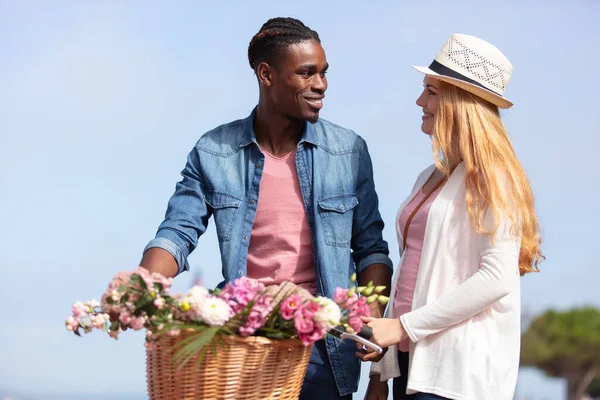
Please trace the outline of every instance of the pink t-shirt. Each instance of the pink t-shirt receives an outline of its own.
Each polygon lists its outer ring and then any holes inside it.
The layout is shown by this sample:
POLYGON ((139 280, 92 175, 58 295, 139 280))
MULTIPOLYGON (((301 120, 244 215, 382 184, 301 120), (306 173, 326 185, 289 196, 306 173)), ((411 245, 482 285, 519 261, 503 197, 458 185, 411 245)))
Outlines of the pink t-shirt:
POLYGON ((282 157, 274 157, 260 147, 265 156, 263 173, 260 185, 257 211, 252 230, 247 261, 247 276, 267 285, 290 281, 316 294, 316 277, 313 260, 311 233, 303 202, 296 166, 296 150, 282 157))
MULTIPOLYGON (((427 219, 430 207, 441 189, 441 186, 435 190, 417 211, 413 217, 409 227, 403 256, 400 271, 396 293, 393 303, 394 309, 394 317, 397 318, 406 313, 411 311, 413 298, 419 266, 423 244, 427 219)), ((426 196, 421 189, 402 211, 397 221, 400 232, 404 233, 405 226, 409 217, 415 209, 426 196)), ((398 344, 399 351, 408 352, 408 338, 398 344)))

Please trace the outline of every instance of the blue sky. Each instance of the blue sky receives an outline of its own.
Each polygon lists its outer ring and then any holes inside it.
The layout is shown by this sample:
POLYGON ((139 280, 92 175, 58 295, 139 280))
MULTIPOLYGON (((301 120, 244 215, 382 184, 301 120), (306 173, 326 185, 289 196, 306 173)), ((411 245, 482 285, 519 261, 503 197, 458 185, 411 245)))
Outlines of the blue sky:
MULTIPOLYGON (((356 131, 367 140, 374 163, 376 185, 393 262, 399 261, 393 223, 397 208, 408 193, 419 171, 432 162, 429 139, 419 131, 421 110, 413 103, 421 90, 422 78, 410 65, 428 65, 451 32, 473 34, 496 44, 514 64, 514 74, 505 94, 516 106, 502 114, 515 148, 532 183, 543 229, 546 260, 540 273, 522 278, 523 309, 532 316, 549 308, 565 309, 586 304, 600 306, 600 274, 594 251, 600 218, 595 210, 600 174, 596 165, 599 121, 597 106, 599 87, 593 66, 600 64, 600 4, 592 0, 548 1, 543 6, 533 1, 478 2, 474 1, 349 1, 341 2, 231 1, 227 3, 112 1, 0 1, 0 221, 1 274, 0 388, 31 399, 56 397, 130 399, 145 398, 144 353, 141 334, 127 333, 117 343, 98 333, 81 339, 65 333, 63 323, 74 301, 100 297, 111 277, 119 270, 135 268, 145 245, 154 235, 189 151, 202 133, 222 123, 247 116, 257 101, 257 85, 246 59, 247 43, 268 17, 295 16, 319 32, 330 64, 329 85, 322 117, 356 131)), ((212 225, 189 260, 194 272, 201 272, 206 285, 215 285, 221 278, 216 234, 212 225)), ((564 384, 527 369, 520 374, 517 398, 562 400, 564 384)), ((190 273, 176 278, 175 290, 184 291, 194 277, 190 273)))

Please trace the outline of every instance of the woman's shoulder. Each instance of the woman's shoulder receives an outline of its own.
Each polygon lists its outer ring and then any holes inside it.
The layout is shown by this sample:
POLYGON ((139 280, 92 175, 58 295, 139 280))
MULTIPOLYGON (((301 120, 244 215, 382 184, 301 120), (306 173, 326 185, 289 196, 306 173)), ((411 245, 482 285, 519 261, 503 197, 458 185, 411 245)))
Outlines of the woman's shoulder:
POLYGON ((418 175, 414 185, 413 190, 417 188, 418 187, 423 186, 431 175, 435 170, 436 168, 435 164, 432 164, 428 166, 418 175))

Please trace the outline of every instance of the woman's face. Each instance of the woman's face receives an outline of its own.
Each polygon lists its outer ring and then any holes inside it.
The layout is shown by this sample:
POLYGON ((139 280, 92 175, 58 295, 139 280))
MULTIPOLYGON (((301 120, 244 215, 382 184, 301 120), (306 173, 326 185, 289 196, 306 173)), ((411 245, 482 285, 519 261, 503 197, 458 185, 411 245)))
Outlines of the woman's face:
POLYGON ((424 90, 418 98, 416 102, 417 105, 422 108, 423 112, 421 130, 425 133, 429 135, 433 134, 434 120, 435 116, 438 110, 439 102, 439 80, 436 80, 428 76, 426 76, 423 82, 424 90))

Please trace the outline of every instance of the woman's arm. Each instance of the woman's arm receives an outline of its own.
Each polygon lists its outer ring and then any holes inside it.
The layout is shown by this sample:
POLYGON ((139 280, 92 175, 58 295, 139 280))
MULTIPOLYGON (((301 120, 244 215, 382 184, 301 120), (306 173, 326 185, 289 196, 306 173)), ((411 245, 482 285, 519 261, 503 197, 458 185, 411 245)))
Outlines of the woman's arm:
MULTIPOLYGON (((432 334, 437 333, 464 321, 479 313, 508 294, 518 286, 520 277, 518 265, 520 246, 520 237, 511 234, 512 225, 506 216, 501 215, 500 224, 493 239, 488 235, 478 234, 479 241, 472 244, 478 247, 481 260, 478 271, 460 285, 446 293, 438 299, 424 306, 405 314, 400 317, 401 323, 412 341, 416 342, 432 334)), ((495 219, 492 212, 488 211, 483 225, 487 230, 495 226, 495 219)))

